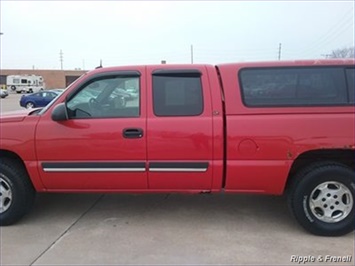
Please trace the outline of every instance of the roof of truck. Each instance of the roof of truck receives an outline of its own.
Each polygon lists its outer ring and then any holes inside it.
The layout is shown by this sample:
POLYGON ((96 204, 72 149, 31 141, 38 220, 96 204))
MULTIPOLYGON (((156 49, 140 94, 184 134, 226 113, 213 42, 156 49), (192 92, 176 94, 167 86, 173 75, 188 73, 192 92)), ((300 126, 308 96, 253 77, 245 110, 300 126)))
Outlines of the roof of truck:
POLYGON ((237 65, 240 66, 253 67, 274 66, 305 66, 310 65, 308 66, 315 65, 353 65, 355 64, 355 60, 353 59, 316 59, 312 60, 296 60, 290 61, 292 60, 286 61, 281 60, 279 61, 272 61, 250 62, 243 62, 231 63, 219 64, 216 66, 233 66, 237 65))
POLYGON ((189 68, 190 70, 192 65, 194 69, 195 68, 200 68, 208 66, 213 67, 215 66, 220 67, 268 67, 281 67, 302 66, 321 65, 325 66, 344 65, 355 65, 355 59, 316 59, 312 60, 304 60, 282 61, 284 60, 276 61, 269 61, 249 62, 245 62, 225 63, 213 65, 211 64, 166 64, 144 65, 129 65, 125 66, 99 67, 88 73, 96 73, 113 71, 124 70, 134 70, 141 69, 147 67, 157 68, 164 69, 184 69, 189 68))

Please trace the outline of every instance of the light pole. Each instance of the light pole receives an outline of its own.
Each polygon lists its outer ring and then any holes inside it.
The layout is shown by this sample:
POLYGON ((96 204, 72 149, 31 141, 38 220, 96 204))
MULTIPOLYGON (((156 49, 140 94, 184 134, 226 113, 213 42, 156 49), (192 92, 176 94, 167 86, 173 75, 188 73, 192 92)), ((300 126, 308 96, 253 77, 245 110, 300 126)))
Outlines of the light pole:
POLYGON ((190 48, 191 62, 192 65, 193 63, 193 45, 191 45, 190 48))

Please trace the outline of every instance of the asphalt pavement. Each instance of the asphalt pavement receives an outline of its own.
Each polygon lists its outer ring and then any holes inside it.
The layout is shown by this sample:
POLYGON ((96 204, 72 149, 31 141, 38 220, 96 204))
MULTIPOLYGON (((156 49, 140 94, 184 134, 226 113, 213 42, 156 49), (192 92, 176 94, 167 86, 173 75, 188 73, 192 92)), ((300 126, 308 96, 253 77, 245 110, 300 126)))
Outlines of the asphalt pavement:
MULTIPOLYGON (((39 194, 32 211, 17 224, 0 228, 0 265, 218 265, 354 265, 354 233, 339 237, 321 237, 312 235, 305 231, 297 224, 288 210, 285 197, 231 194, 204 194, 196 195, 162 194, 39 194)), ((22 109, 18 103, 20 95, 12 94, 0 102, 0 112, 22 109)))

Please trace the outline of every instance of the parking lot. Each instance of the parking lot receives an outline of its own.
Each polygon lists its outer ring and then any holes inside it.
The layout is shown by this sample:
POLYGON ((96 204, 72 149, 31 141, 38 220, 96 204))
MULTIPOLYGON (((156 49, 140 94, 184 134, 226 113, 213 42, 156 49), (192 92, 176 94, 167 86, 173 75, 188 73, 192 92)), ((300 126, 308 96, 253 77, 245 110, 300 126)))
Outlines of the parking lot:
MULTIPOLYGON (((168 265, 225 265, 263 264, 268 265, 292 265, 303 264, 308 259, 307 265, 354 265, 354 233, 341 237, 320 237, 314 236, 303 230, 296 222, 288 210, 285 197, 254 195, 220 194, 186 195, 172 194, 42 194, 37 197, 33 211, 14 226, 1 227, 1 242, 0 265, 127 265, 131 264, 168 265)), ((11 94, 6 98, 1 100, 1 112, 23 109, 18 104, 21 95, 11 94)))
POLYGON ((22 110, 24 109, 19 104, 20 97, 24 94, 16 94, 10 93, 5 99, 0 98, 0 108, 1 112, 11 111, 22 110))

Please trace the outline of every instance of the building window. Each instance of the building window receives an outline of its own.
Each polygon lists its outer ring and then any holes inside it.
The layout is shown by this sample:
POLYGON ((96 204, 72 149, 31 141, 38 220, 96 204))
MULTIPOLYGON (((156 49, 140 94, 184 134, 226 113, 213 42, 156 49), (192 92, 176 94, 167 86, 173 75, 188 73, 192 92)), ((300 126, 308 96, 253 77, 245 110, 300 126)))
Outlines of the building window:
POLYGON ((66 82, 65 86, 67 87, 77 79, 81 76, 65 76, 65 84, 66 82))

